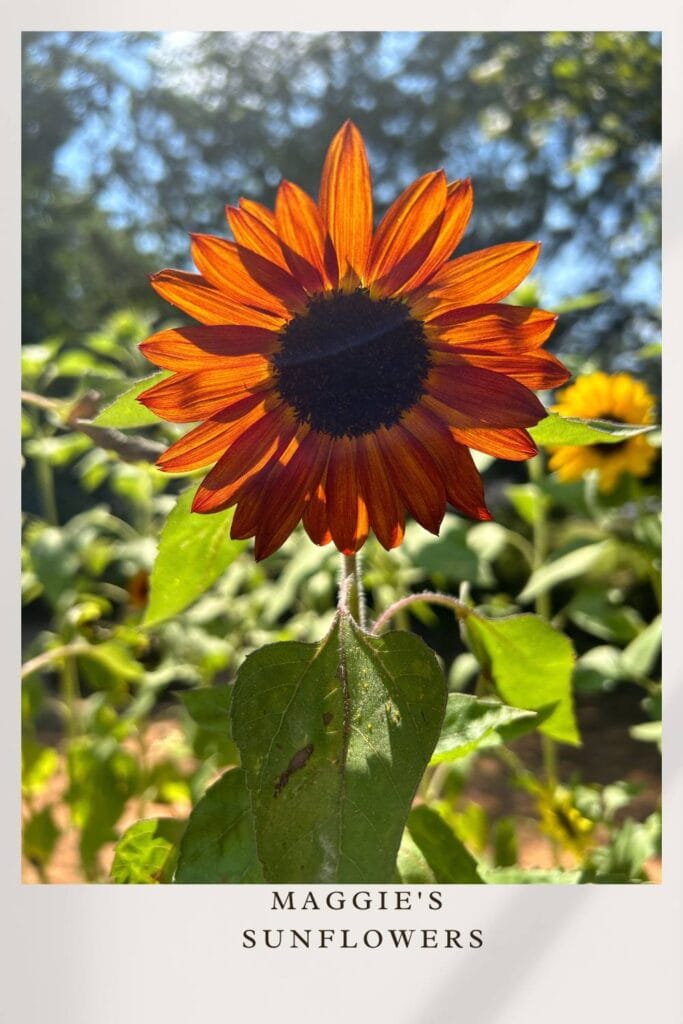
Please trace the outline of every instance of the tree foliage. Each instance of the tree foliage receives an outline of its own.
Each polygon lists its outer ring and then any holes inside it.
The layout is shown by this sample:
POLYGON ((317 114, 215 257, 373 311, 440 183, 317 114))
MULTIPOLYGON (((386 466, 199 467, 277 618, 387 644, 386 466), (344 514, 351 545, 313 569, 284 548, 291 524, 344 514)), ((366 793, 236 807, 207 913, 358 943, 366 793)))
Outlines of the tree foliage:
POLYGON ((475 215, 462 247, 466 251, 528 236, 545 242, 539 273, 542 290, 561 299, 589 292, 578 310, 566 306, 554 344, 571 330, 573 347, 608 364, 656 339, 659 232, 660 53, 658 36, 650 33, 179 33, 175 34, 27 33, 24 45, 24 272, 27 340, 62 330, 89 329, 116 304, 143 303, 158 311, 144 275, 165 263, 188 266, 187 231, 227 232, 221 208, 243 195, 271 203, 281 177, 293 179, 315 194, 323 154, 333 132, 349 116, 357 122, 368 143, 379 210, 416 175, 443 165, 451 178, 472 176, 475 187, 475 215))

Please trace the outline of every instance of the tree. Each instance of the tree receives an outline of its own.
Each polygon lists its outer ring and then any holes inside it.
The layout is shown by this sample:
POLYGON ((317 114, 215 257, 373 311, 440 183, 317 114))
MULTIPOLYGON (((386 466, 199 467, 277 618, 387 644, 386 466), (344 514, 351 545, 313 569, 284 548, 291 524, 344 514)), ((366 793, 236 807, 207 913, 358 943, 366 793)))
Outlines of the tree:
POLYGON ((140 301, 141 262, 188 265, 188 230, 228 233, 220 211, 242 194, 271 203, 283 175, 316 192, 322 157, 333 131, 349 116, 357 122, 369 145, 379 211, 417 174, 444 165, 449 176, 474 178, 476 209, 462 251, 522 237, 541 238, 545 248, 540 268, 541 296, 600 292, 600 302, 562 318, 555 344, 571 329, 571 346, 610 364, 658 337, 660 54, 658 36, 646 33, 554 33, 206 33, 154 35, 44 33, 26 38, 26 130, 32 140, 25 153, 28 306, 70 307, 83 317, 96 315, 83 298, 97 290, 97 303, 140 301), (81 151, 79 173, 87 188, 77 204, 53 171, 60 146, 88 123, 98 144, 81 151), (104 205, 115 209, 115 230, 98 219, 104 205), (66 223, 71 227, 69 260, 60 241, 66 223), (42 192, 32 184, 39 164, 42 192), (50 224, 40 219, 50 206, 50 224))

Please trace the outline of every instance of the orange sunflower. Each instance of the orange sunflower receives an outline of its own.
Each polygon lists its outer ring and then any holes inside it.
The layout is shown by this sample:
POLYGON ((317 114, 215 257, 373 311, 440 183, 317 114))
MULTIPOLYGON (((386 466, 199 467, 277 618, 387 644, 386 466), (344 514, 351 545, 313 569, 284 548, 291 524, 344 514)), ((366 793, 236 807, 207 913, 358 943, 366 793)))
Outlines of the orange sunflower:
POLYGON ((332 141, 324 162, 318 203, 290 181, 280 183, 274 211, 245 198, 226 211, 234 242, 203 234, 192 235, 192 254, 199 274, 167 269, 151 277, 155 291, 201 324, 160 332, 140 345, 147 359, 173 374, 141 394, 139 400, 161 418, 178 423, 201 421, 162 455, 157 464, 167 472, 195 470, 214 464, 197 491, 192 511, 210 514, 237 505, 230 532, 234 538, 255 537, 256 559, 267 557, 285 541, 300 520, 315 544, 333 543, 346 555, 360 550, 371 529, 387 550, 401 543, 407 511, 426 529, 437 534, 448 503, 468 518, 491 519, 470 448, 511 460, 528 460, 537 450, 526 429, 546 415, 532 389, 554 388, 570 376, 563 365, 540 347, 553 330, 557 317, 543 310, 499 304, 530 272, 539 254, 539 243, 509 243, 448 260, 465 231, 473 204, 470 180, 448 183, 443 169, 421 176, 396 199, 374 232, 370 170, 362 136, 348 120, 332 141))

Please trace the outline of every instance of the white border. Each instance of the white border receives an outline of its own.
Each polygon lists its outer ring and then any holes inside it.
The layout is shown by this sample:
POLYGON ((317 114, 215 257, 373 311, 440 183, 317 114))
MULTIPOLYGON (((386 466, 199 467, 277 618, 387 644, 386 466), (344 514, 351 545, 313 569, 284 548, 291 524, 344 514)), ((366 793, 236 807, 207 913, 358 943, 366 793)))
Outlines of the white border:
POLYGON ((678 3, 578 0, 562 9, 538 0, 513 8, 504 1, 400 10, 389 0, 330 7, 307 0, 290 9, 271 0, 239 9, 220 0, 198 0, 191 6, 159 0, 120 0, 116 5, 88 0, 25 0, 3 17, 1 119, 3 144, 0 248, 9 321, 5 320, 2 387, 2 479, 13 481, 12 500, 2 495, 0 540, 3 571, 2 611, 3 661, 0 736, 3 842, 0 846, 0 925, 5 946, 0 961, 8 979, 0 989, 0 1019, 17 1024, 182 1024, 208 1019, 292 1022, 382 1019, 397 1024, 467 1020, 468 1024, 572 1024, 576 1021, 675 1024, 683 1018, 680 988, 682 826, 680 600, 682 482, 680 470, 683 323, 677 304, 683 267, 683 134, 681 130, 683 19, 678 3), (442 913, 319 912, 280 915, 269 912, 269 887, 22 887, 19 882, 18 817, 18 691, 13 681, 19 664, 18 563, 18 421, 19 257, 19 31, 35 29, 155 30, 160 29, 423 29, 456 31, 497 30, 663 30, 665 123, 664 305, 665 533, 665 792, 664 881, 660 887, 444 887, 446 910, 442 913), (252 951, 240 948, 242 928, 291 927, 303 928, 474 927, 483 929, 486 943, 481 950, 252 951))

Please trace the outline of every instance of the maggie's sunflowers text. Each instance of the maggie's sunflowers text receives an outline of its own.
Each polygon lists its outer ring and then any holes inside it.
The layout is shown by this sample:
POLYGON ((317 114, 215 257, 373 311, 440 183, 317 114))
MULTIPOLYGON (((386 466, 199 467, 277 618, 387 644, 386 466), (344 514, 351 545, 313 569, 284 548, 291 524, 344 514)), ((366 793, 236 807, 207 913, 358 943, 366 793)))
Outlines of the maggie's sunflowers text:
MULTIPOLYGON (((483 931, 477 928, 416 928, 394 927, 385 929, 373 928, 311 928, 298 926, 286 928, 245 929, 242 933, 242 948, 295 949, 343 949, 414 948, 481 949, 484 943, 483 931)), ((443 911, 443 893, 438 890, 425 891, 415 890, 346 891, 342 890, 331 890, 321 895, 311 890, 272 891, 269 910, 276 912, 355 911, 412 911, 423 908, 431 912, 443 911)))

